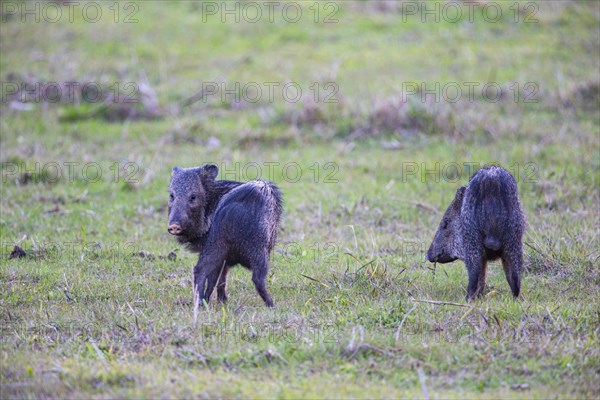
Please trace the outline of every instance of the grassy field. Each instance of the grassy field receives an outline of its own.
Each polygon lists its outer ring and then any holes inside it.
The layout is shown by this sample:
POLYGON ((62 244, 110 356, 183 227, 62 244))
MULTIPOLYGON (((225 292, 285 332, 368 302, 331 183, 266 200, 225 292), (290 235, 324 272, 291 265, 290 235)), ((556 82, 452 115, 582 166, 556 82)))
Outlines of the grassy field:
POLYGON ((62 3, 1 1, 0 47, 1 238, 0 295, 0 394, 2 398, 66 397, 191 398, 594 398, 600 395, 600 237, 600 95, 600 7, 598 2, 447 2, 286 2, 272 6, 259 2, 178 2, 62 3), (229 303, 200 310, 194 324, 191 281, 195 258, 167 234, 167 188, 172 166, 194 166, 216 162, 222 179, 248 180, 259 177, 277 182, 285 195, 285 213, 267 284, 276 308, 267 309, 253 287, 248 270, 236 267, 229 276, 229 303), (488 266, 488 295, 465 304, 467 277, 463 262, 434 266, 423 259, 443 211, 460 185, 485 163, 499 163, 514 173, 527 219, 523 299, 514 302, 498 261, 488 266), (26 252, 25 257, 10 258, 15 244, 26 252), (67 81, 76 95, 67 96, 67 81))

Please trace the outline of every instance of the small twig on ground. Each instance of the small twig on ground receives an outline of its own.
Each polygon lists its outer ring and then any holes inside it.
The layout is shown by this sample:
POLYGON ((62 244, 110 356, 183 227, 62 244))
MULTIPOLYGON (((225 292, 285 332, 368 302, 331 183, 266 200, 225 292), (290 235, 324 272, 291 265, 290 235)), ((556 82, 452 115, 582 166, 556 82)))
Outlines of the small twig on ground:
POLYGON ((413 299, 413 301, 431 304, 438 305, 450 305, 462 307, 471 307, 467 304, 450 302, 435 301, 433 300, 427 300, 413 299))
POLYGON ((89 342, 95 352, 100 360, 103 366, 107 371, 109 370, 109 366, 102 352, 94 341, 90 340, 89 342))
POLYGON ((280 353, 275 350, 271 349, 264 351, 265 358, 266 357, 269 362, 274 358, 276 358, 283 362, 286 365, 288 365, 288 362, 282 357, 280 353))
MULTIPOLYGON (((179 109, 182 109, 204 99, 206 94, 206 87, 202 86, 204 87, 199 91, 195 93, 191 96, 183 101, 179 104, 179 109)), ((215 79, 214 79, 210 82, 219 82, 220 85, 224 80, 224 76, 220 76, 219 78, 215 79)))
POLYGON ((417 306, 415 304, 404 316, 400 324, 399 325, 395 335, 395 339, 397 343, 398 342, 400 335, 401 330, 408 316, 415 310, 417 306))
MULTIPOLYGON (((205 367, 207 364, 207 360, 205 356, 194 351, 189 349, 185 349, 184 351, 189 354, 195 356, 205 367)), ((176 352, 175 354, 179 357, 185 360, 190 363, 192 363, 196 361, 197 360, 193 358, 188 356, 182 352, 176 352)))

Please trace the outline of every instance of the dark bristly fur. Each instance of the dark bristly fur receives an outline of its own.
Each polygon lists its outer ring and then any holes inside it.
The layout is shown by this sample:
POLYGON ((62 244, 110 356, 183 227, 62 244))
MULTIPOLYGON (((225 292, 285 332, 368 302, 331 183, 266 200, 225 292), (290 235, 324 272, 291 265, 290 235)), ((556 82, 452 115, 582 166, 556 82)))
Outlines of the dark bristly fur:
POLYGON ((170 185, 169 216, 169 232, 176 235, 179 242, 185 245, 191 251, 200 253, 198 262, 194 269, 194 280, 200 303, 208 302, 216 284, 218 300, 224 303, 227 299, 226 290, 227 273, 230 267, 240 264, 252 271, 252 279, 259 294, 269 307, 274 306, 266 288, 266 282, 269 266, 269 257, 275 245, 282 209, 282 195, 274 183, 267 181, 253 181, 245 183, 215 179, 219 169, 214 165, 206 165, 202 167, 185 169, 174 167, 170 185))
POLYGON ((520 291, 521 273, 523 261, 522 236, 525 229, 525 221, 518 195, 517 185, 513 176, 505 169, 495 166, 487 166, 476 172, 467 185, 459 188, 453 201, 445 212, 426 257, 431 262, 447 263, 459 259, 464 260, 468 273, 469 279, 467 299, 472 299, 484 293, 487 262, 501 258, 507 280, 515 297, 519 297, 520 291))

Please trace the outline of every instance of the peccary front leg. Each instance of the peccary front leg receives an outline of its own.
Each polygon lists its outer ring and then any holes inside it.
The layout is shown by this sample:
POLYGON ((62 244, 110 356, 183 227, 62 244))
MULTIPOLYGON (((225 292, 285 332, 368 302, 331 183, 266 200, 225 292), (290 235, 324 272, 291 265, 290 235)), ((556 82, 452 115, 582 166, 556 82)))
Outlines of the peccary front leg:
POLYGON ((251 264, 250 268, 252 271, 252 280, 254 284, 257 291, 268 307, 273 307, 273 302, 270 296, 267 291, 266 286, 266 279, 268 274, 269 264, 269 259, 268 254, 263 254, 263 255, 256 257, 251 264))
POLYGON ((217 286, 218 297, 218 301, 224 303, 227 299, 226 293, 225 295, 226 278, 228 271, 229 266, 223 263, 220 268, 213 271, 211 275, 208 276, 206 289, 205 292, 205 298, 209 300, 214 290, 214 287, 217 286))
POLYGON ((226 283, 228 271, 230 266, 229 265, 225 265, 220 273, 219 281, 218 282, 217 287, 217 291, 218 301, 222 303, 226 303, 227 301, 226 287, 226 283))
POLYGON ((197 294, 198 298, 198 304, 201 305, 203 301, 206 281, 206 271, 202 269, 201 265, 199 261, 194 268, 194 288, 197 294))
POLYGON ((223 265, 225 261, 225 256, 216 252, 207 252, 201 255, 194 269, 194 280, 200 304, 205 301, 207 305, 217 280, 219 271, 219 267, 223 265))
POLYGON ((206 287, 203 293, 205 293, 204 294, 203 298, 206 299, 207 304, 209 302, 218 278, 219 270, 215 270, 209 275, 208 276, 206 282, 206 287))
POLYGON ((502 255, 502 262, 506 278, 512 291, 514 297, 518 298, 520 294, 522 263, 523 265, 522 246, 515 246, 504 251, 502 255))

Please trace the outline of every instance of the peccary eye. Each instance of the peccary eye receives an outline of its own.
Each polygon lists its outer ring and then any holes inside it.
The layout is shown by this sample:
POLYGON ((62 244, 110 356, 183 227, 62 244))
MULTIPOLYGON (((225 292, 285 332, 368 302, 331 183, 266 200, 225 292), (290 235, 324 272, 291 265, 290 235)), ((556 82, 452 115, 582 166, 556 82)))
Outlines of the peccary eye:
POLYGON ((444 221, 442 227, 442 229, 446 229, 448 225, 448 221, 444 221))
POLYGON ((170 201, 172 201, 174 200, 174 196, 171 192, 169 197, 170 199, 170 201))
POLYGON ((192 202, 196 200, 197 196, 195 195, 191 195, 190 197, 190 201, 192 202))

